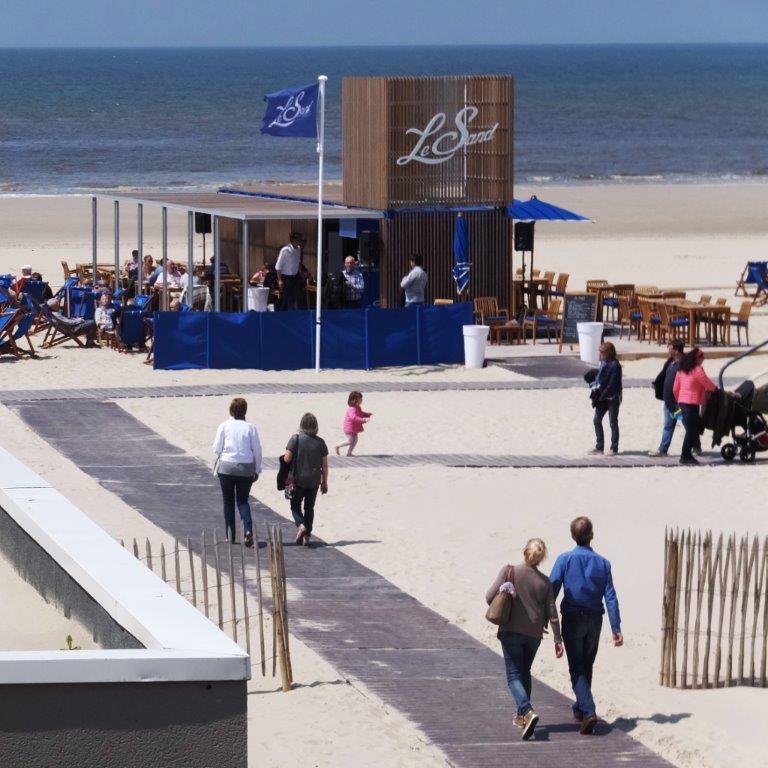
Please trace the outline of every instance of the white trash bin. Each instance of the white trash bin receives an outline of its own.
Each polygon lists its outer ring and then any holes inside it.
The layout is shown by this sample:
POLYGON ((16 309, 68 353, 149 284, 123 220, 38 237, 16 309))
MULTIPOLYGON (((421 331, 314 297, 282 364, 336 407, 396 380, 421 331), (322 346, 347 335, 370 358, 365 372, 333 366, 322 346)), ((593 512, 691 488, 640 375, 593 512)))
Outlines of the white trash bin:
POLYGON ((465 360, 465 367, 470 368, 482 368, 484 364, 487 341, 489 330, 489 326, 485 325, 464 325, 463 329, 465 360))
POLYGON ((268 302, 270 290, 266 287, 249 287, 247 294, 247 307, 249 311, 253 311, 262 312, 267 311, 268 302))
POLYGON ((595 364, 599 364, 599 348, 601 343, 604 327, 603 322, 582 322, 577 324, 577 330, 579 339, 580 359, 584 362, 595 364))

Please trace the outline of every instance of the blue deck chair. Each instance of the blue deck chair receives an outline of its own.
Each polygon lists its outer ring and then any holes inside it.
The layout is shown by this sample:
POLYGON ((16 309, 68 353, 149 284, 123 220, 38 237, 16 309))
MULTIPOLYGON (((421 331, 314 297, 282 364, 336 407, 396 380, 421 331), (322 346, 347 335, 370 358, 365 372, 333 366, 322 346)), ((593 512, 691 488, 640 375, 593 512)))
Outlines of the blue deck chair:
POLYGON ((146 338, 145 317, 142 309, 138 309, 134 307, 130 307, 123 310, 120 316, 116 333, 118 341, 121 347, 128 349, 136 345, 140 347, 144 347, 146 343, 146 338))
POLYGON ((0 340, 0 354, 5 353, 10 353, 20 358, 25 355, 29 357, 35 357, 35 351, 29 336, 30 331, 36 319, 36 312, 28 312, 26 313, 15 313, 20 315, 17 319, 15 326, 11 330, 11 336, 4 341, 0 340), (26 339, 29 349, 23 349, 18 346, 17 342, 22 338, 26 339))
POLYGON ((191 311, 191 306, 185 303, 180 303, 179 306, 179 312, 183 313, 191 311))
POLYGON ((11 287, 15 279, 13 275, 8 274, 6 275, 0 275, 0 286, 1 286, 7 289, 11 287))
POLYGON ((94 319, 95 313, 95 303, 92 289, 80 288, 74 288, 69 290, 70 298, 69 317, 90 320, 94 319))
POLYGON ((15 328, 21 317, 21 312, 17 311, 13 311, 0 313, 0 352, 8 352, 20 358, 20 354, 16 346, 13 334, 15 328))
POLYGON ((764 305, 768 300, 768 276, 765 262, 754 262, 749 264, 749 273, 746 283, 752 283, 757 287, 753 298, 753 304, 757 306, 764 305))
POLYGON ((30 296, 39 302, 43 301, 48 286, 47 282, 40 280, 28 280, 24 286, 23 293, 30 296))

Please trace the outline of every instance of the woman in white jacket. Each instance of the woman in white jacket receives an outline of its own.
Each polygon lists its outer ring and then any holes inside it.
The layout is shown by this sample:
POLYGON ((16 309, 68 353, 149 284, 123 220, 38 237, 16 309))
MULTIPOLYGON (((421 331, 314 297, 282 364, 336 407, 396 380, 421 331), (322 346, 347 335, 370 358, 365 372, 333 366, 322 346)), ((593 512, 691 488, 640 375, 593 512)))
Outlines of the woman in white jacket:
POLYGON ((217 457, 216 469, 222 490, 226 534, 229 541, 235 543, 235 506, 239 512, 244 528, 244 542, 247 547, 253 546, 253 529, 250 506, 248 500, 252 484, 256 481, 261 472, 262 452, 259 436, 255 426, 245 421, 247 402, 242 398, 234 398, 230 406, 230 419, 220 424, 212 448, 217 457))

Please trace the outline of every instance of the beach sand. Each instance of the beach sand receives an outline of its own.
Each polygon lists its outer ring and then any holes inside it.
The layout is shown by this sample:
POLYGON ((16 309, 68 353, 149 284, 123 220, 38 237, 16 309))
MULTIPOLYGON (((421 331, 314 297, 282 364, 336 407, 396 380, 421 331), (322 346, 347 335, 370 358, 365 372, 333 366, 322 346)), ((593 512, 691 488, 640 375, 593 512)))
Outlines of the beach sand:
MULTIPOLYGON (((567 525, 575 514, 588 513, 596 524, 596 548, 612 560, 624 619, 626 648, 612 649, 605 629, 594 682, 601 715, 681 766, 756 768, 764 763, 765 691, 742 688, 711 691, 678 691, 658 687, 663 535, 665 525, 765 533, 763 493, 768 467, 555 470, 465 469, 418 466, 400 469, 334 469, 329 493, 318 504, 317 532, 321 537, 368 540, 345 551, 495 649, 492 628, 484 622, 483 593, 501 564, 513 559, 529 535, 543 536, 553 554, 570 547, 567 525)), ((538 196, 594 216, 597 223, 537 227, 536 265, 570 272, 572 290, 593 278, 691 288, 711 286, 713 295, 729 297, 747 258, 765 258, 767 185, 545 187, 538 196)), ((249 707, 252 765, 446 766, 445 759, 412 725, 354 682, 345 682, 310 649, 293 642, 297 691, 282 695, 275 680, 253 677, 249 707), (293 739, 295 722, 302 723, 302 740, 293 739)), ((592 445, 591 412, 584 390, 367 393, 363 406, 376 414, 360 440, 360 454, 439 452, 580 456, 592 445)), ((345 395, 252 395, 248 383, 315 381, 359 382, 384 381, 513 381, 525 378, 495 366, 473 372, 456 367, 359 372, 154 371, 137 356, 63 347, 28 362, 0 358, 0 387, 14 389, 169 386, 179 384, 242 383, 268 456, 279 453, 305 410, 315 411, 329 445, 339 439, 345 395)), ((0 198, 0 272, 13 271, 29 261, 57 285, 61 279, 59 260, 90 261, 89 198, 0 198)), ((0 407, 4 444, 116 537, 164 539, 163 533, 28 431, 10 410, 0 407)), ((210 445, 216 425, 225 417, 229 397, 118 400, 120 406, 192 454, 211 462, 210 445)), ((627 390, 621 412, 622 450, 655 449, 660 433, 661 408, 649 390, 627 390)), ((568 693, 566 668, 544 644, 533 670, 542 680, 568 693)), ((274 489, 274 473, 265 472, 253 492, 286 516, 286 502, 274 489)), ((111 210, 102 204, 100 260, 112 260, 111 210)), ((145 211, 145 251, 159 252, 159 218, 145 211)), ((171 215, 171 256, 185 255, 184 220, 171 215)), ((625 363, 626 377, 654 377, 660 362, 647 360, 625 363)), ((135 223, 126 209, 122 216, 124 259, 135 241, 135 223)), ((747 374, 764 370, 768 363, 754 361, 740 368, 747 374)), ((721 361, 707 361, 709 374, 716 374, 721 361)), ((211 510, 211 525, 219 525, 219 509, 211 510)), ((678 452, 682 435, 676 435, 672 450, 678 452)))

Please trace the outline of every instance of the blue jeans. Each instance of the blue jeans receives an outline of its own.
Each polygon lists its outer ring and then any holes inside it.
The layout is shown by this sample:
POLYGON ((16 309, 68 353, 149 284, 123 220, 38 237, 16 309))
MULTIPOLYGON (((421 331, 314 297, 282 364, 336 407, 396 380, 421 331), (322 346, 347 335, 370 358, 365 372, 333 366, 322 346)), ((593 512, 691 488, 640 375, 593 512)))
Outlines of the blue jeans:
POLYGON ((512 632, 501 632, 498 636, 501 644, 505 662, 508 687, 517 704, 517 714, 522 716, 533 708, 530 701, 532 680, 530 671, 541 640, 530 636, 512 632))
POLYGON ((226 534, 229 541, 235 542, 235 504, 240 515, 245 533, 252 533, 252 524, 251 511, 248 499, 254 478, 222 474, 218 474, 222 492, 226 534))
POLYGON ((562 634, 566 652, 572 686, 576 699, 573 709, 575 713, 579 713, 585 717, 597 714, 591 690, 593 666, 597 654, 602 623, 602 614, 577 611, 562 614, 562 634))
POLYGON ((659 446, 658 451, 665 454, 667 453, 671 444, 677 421, 672 414, 667 406, 663 404, 663 416, 664 418, 662 436, 661 442, 659 446))
POLYGON ((594 419, 593 419, 596 437, 596 450, 604 450, 604 432, 602 422, 606 413, 608 413, 611 433, 611 450, 618 451, 619 441, 619 434, 618 415, 621 402, 621 398, 617 396, 610 400, 598 402, 595 408, 594 419))

